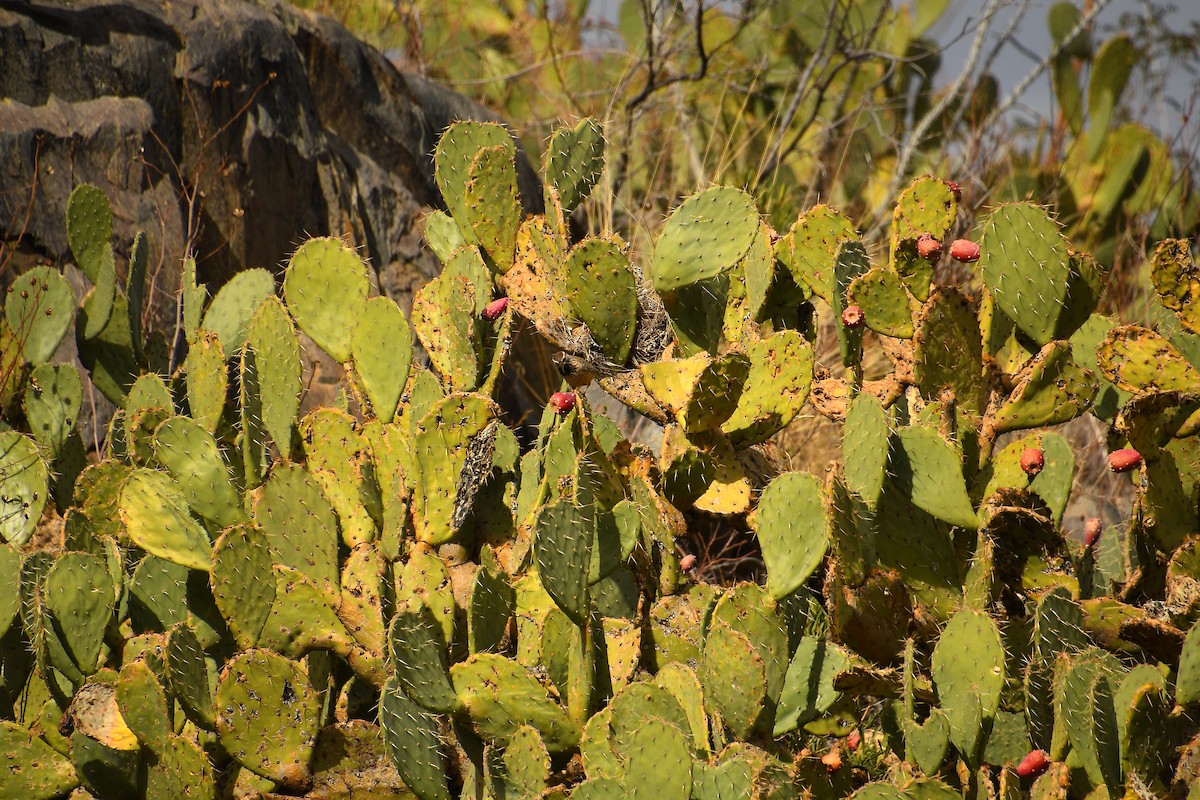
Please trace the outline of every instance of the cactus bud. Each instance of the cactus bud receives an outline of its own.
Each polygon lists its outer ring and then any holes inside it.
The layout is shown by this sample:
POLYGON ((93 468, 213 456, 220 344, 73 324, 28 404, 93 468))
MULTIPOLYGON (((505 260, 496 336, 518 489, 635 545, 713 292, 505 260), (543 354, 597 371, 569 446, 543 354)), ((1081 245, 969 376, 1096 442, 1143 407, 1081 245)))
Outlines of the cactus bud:
POLYGON ((1020 465, 1023 472, 1030 477, 1036 477, 1042 470, 1044 466, 1044 455, 1042 450, 1037 448, 1026 448, 1022 453, 1020 459, 1020 465))
POLYGON ((980 247, 977 243, 964 239, 958 239, 951 244, 949 252, 952 258, 963 263, 972 263, 979 260, 981 254, 980 247))
POLYGON ((956 202, 961 202, 962 197, 962 193, 960 185, 957 182, 950 180, 943 181, 955 197, 956 202))
POLYGON ((1126 448, 1111 453, 1109 457, 1110 469, 1115 473, 1122 473, 1127 472, 1140 466, 1142 462, 1142 457, 1140 453, 1134 449, 1130 448, 1126 448))
POLYGON ((549 404, 554 411, 560 415, 564 415, 568 413, 575 407, 576 401, 576 397, 574 393, 570 392, 556 392, 550 397, 549 404))
POLYGON ((920 256, 925 259, 931 261, 935 260, 940 256, 942 248, 941 243, 930 234, 924 234, 917 240, 917 249, 920 256))
POLYGON ((1096 544, 1100 537, 1101 533, 1101 519, 1092 516, 1085 521, 1085 527, 1084 542, 1086 547, 1091 548, 1096 544))
POLYGON ((862 738, 861 733, 857 728, 849 733, 846 739, 847 748, 852 752, 855 752, 861 744, 862 738))
POLYGON ((855 305, 850 305, 842 313, 841 317, 843 325, 851 329, 855 329, 859 328, 864 324, 865 314, 859 306, 855 305))
POLYGON ((687 554, 681 558, 679 563, 682 571, 686 573, 690 572, 695 569, 697 559, 694 554, 687 554))
POLYGON ((500 297, 487 305, 483 312, 483 317, 488 321, 494 321, 502 315, 510 300, 506 297, 500 297))
POLYGON ((1041 750, 1033 750, 1026 755, 1017 766, 1016 771, 1018 775, 1023 778, 1040 776, 1045 771, 1049 764, 1049 760, 1045 752, 1041 750))
POLYGON ((841 756, 837 749, 834 749, 822 756, 821 761, 825 766, 829 773, 836 773, 842 768, 843 764, 841 756))

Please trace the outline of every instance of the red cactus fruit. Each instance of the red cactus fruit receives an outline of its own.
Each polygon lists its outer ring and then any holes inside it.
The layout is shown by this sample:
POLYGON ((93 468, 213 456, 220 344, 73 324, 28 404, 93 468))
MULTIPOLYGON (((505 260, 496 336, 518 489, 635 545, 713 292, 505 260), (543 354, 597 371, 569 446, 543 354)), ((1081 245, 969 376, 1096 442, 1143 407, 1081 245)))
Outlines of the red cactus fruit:
POLYGON ((697 559, 694 554, 687 554, 681 558, 679 564, 682 571, 686 573, 691 571, 696 568, 697 559))
POLYGON ((576 401, 576 397, 574 393, 570 392, 556 392, 550 397, 549 404, 552 409, 557 413, 561 415, 567 414, 575 407, 576 401))
POLYGON ((500 297, 487 305, 483 312, 483 317, 489 321, 494 321, 502 315, 510 300, 506 297, 500 297))
POLYGON ((848 328, 855 329, 860 328, 864 323, 865 319, 865 315, 861 308, 857 305, 853 305, 848 307, 843 311, 841 316, 843 325, 848 328))
POLYGON ((961 186, 957 182, 950 180, 945 180, 944 183, 951 191, 955 198, 956 202, 961 202, 962 196, 961 186))
POLYGON ((1134 469, 1140 466, 1143 460, 1141 454, 1133 448, 1126 448, 1110 453, 1109 457, 1110 469, 1115 473, 1123 473, 1134 469))
POLYGON ((980 247, 977 243, 964 239, 958 239, 953 242, 950 247, 949 252, 952 258, 963 263, 973 263, 979 259, 981 252, 980 247))
POLYGON ((1101 535, 1101 519, 1093 517, 1085 520, 1085 531, 1084 540, 1086 547, 1091 548, 1097 543, 1101 535))
POLYGON ((840 754, 837 749, 834 749, 822 756, 821 761, 825 766, 829 773, 836 773, 842 768, 843 762, 840 754))
POLYGON ((920 256, 927 260, 935 260, 940 256, 942 248, 941 243, 930 234, 924 234, 917 240, 917 250, 920 256))
POLYGON ((849 733, 846 739, 846 743, 847 747, 851 752, 855 752, 861 744, 862 738, 861 733, 857 728, 849 733))
POLYGON ((1037 448, 1026 448, 1022 453, 1020 459, 1020 465, 1023 472, 1031 477, 1037 476, 1042 470, 1044 466, 1044 455, 1042 450, 1037 448))
POLYGON ((1026 755, 1017 766, 1016 771, 1021 778, 1036 777, 1042 774, 1047 768, 1050 762, 1046 753, 1041 750, 1033 750, 1026 755))

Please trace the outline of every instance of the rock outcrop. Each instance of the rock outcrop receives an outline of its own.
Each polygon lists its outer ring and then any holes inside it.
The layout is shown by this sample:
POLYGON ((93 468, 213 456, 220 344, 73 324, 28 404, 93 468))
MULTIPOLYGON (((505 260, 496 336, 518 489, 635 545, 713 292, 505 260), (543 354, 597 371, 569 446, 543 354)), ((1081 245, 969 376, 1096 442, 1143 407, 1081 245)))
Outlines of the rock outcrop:
MULTIPOLYGON (((278 270, 296 246, 308 236, 333 234, 348 238, 373 265, 380 290, 408 309, 414 289, 439 271, 439 262, 421 243, 423 213, 442 204, 434 179, 432 155, 439 132, 458 118, 495 119, 494 115, 453 92, 402 71, 335 21, 270 0, 83 0, 79 2, 7 3, 0 0, 0 231, 0 271, 11 275, 40 259, 70 262, 63 215, 72 188, 83 182, 98 185, 112 201, 119 264, 137 229, 147 231, 153 284, 152 324, 172 325, 182 254, 191 249, 211 293, 241 270, 255 266, 278 270)), ((522 194, 532 211, 540 210, 541 193, 535 174, 522 157, 519 167, 522 194)))

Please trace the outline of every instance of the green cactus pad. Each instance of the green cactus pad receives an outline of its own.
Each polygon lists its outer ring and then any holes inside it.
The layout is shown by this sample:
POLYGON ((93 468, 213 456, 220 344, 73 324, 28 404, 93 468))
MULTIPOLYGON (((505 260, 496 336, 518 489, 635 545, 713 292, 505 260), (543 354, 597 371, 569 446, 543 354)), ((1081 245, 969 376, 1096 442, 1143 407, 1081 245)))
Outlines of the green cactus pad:
POLYGON ((335 238, 313 238, 304 243, 289 260, 283 286, 283 295, 289 311, 301 330, 336 361, 345 362, 351 359, 351 327, 346 321, 359 319, 370 287, 367 266, 354 250, 335 238))
POLYGON ((8 588, 0 593, 0 641, 7 634, 21 609, 20 583, 22 559, 19 551, 15 547, 0 544, 0 584, 8 588))
POLYGON ((196 267, 195 258, 184 258, 181 278, 182 310, 184 332, 188 343, 194 343, 200 331, 204 304, 207 298, 207 289, 205 284, 198 284, 196 278, 196 267))
POLYGON ((572 128, 563 126, 554 130, 546 149, 543 171, 548 185, 555 188, 563 213, 569 214, 586 199, 599 179, 604 168, 605 142, 603 131, 599 123, 591 117, 582 120, 572 128))
POLYGON ((255 355, 256 374, 261 406, 262 425, 282 455, 286 456, 291 452, 296 415, 299 409, 302 384, 302 368, 300 347, 292 321, 280 300, 274 296, 263 299, 251 318, 247 330, 248 341, 255 355))
POLYGON ((340 602, 336 609, 339 617, 350 633, 361 646, 372 653, 382 654, 386 646, 386 632, 383 614, 385 563, 373 543, 361 543, 353 548, 345 560, 341 577, 340 602))
POLYGON ((147 552, 191 569, 208 570, 210 563, 211 544, 203 528, 188 512, 186 496, 178 484, 165 474, 146 468, 139 468, 129 475, 122 486, 118 510, 129 537, 138 546, 147 552))
MULTIPOLYGON (((446 271, 420 288, 414 298, 411 315, 412 327, 438 373, 453 390, 470 390, 479 384, 481 367, 479 354, 482 350, 482 330, 476 310, 477 289, 467 278, 449 271, 449 265, 446 271)), ((453 260, 478 257, 476 251, 464 248, 456 253, 453 260)))
POLYGON ((984 222, 980 244, 982 252, 979 264, 985 283, 994 296, 997 305, 1025 335, 1040 345, 1069 336, 1072 331, 1060 331, 1059 318, 1068 298, 1071 286, 1071 266, 1067 243, 1057 224, 1042 207, 1031 203, 1014 203, 1000 206, 984 222))
POLYGON ((426 242, 443 264, 449 261, 454 252, 467 243, 463 236, 462 232, 452 218, 444 212, 435 209, 426 213, 424 220, 424 237, 426 242))
POLYGON ((960 456, 954 446, 933 429, 921 425, 899 429, 890 457, 893 479, 898 487, 915 506, 948 523, 972 529, 978 527, 978 521, 967 490, 960 456))
POLYGON ((238 351, 246 339, 248 325, 255 311, 263 300, 275 294, 275 277, 266 269, 250 269, 237 274, 216 293, 204 316, 201 328, 216 334, 225 352, 230 353, 238 351))
POLYGON ((1200 333, 1200 271, 1191 257, 1189 242, 1185 239, 1166 239, 1157 245, 1150 264, 1151 278, 1162 305, 1173 312, 1183 327, 1193 333, 1200 333))
POLYGON ((225 352, 216 334, 205 332, 199 335, 197 339, 189 348, 184 364, 188 404, 191 417, 211 434, 216 432, 223 414, 228 386, 228 375, 225 352))
POLYGON ((212 766, 203 749, 195 742, 183 736, 171 736, 148 769, 146 775, 146 800, 172 800, 176 798, 211 797, 216 793, 217 788, 212 766))
POLYGON ((489 741, 508 742, 522 724, 533 726, 542 736, 550 753, 560 753, 578 746, 580 732, 545 687, 516 662, 495 654, 478 653, 451 667, 451 678, 462 705, 478 733, 489 741))
POLYGON ((859 306, 863 311, 865 326, 881 335, 899 338, 911 338, 914 332, 913 319, 909 296, 899 276, 891 269, 877 266, 858 276, 850 284, 846 292, 846 304, 859 306))
POLYGON ((0 435, 0 521, 0 539, 18 548, 28 541, 39 521, 46 503, 49 483, 47 467, 39 455, 37 447, 32 439, 14 431, 2 431, 0 435))
POLYGON ((375 297, 366 302, 361 315, 355 323, 351 338, 355 371, 364 388, 376 417, 386 423, 394 418, 402 392, 407 382, 412 355, 412 333, 402 312, 395 302, 385 297, 375 297))
POLYGON ((812 347, 798 331, 784 330, 745 346, 745 354, 749 361, 749 370, 735 408, 721 426, 736 448, 766 441, 787 426, 801 410, 811 389, 815 359, 812 347))
MULTIPOLYGON (((928 297, 933 276, 933 264, 919 254, 916 245, 921 235, 929 235, 939 242, 946 238, 954 224, 957 213, 957 199, 949 186, 942 180, 927 175, 919 178, 898 196, 891 228, 891 267, 918 300, 923 302, 928 297)), ((868 313, 868 326, 871 318, 868 313)))
POLYGON ((478 238, 470 225, 470 214, 467 208, 468 187, 471 177, 470 168, 477 154, 486 147, 501 147, 507 150, 511 160, 515 155, 515 146, 509 132, 501 125, 493 122, 457 121, 441 133, 434 155, 436 183, 451 215, 458 224, 464 236, 472 243, 478 243, 478 238))
POLYGON ((1090 657, 1085 654, 1075 659, 1055 692, 1055 714, 1062 719, 1067 738, 1093 785, 1097 786, 1106 785, 1112 793, 1121 783, 1121 770, 1119 750, 1120 738, 1113 696, 1115 688, 1109 665, 1105 659, 1090 657))
POLYGON ((448 676, 442 632, 427 605, 415 597, 396 612, 389 629, 390 654, 396 677, 405 694, 430 711, 438 713, 453 713, 459 709, 459 700, 448 676))
POLYGON ((434 405, 420 421, 414 442, 419 478, 414 485, 414 522, 418 538, 432 544, 441 544, 453 538, 457 532, 455 521, 459 488, 482 464, 471 444, 484 434, 496 414, 495 404, 481 395, 455 394, 434 405))
POLYGON ((733 267, 745 254, 758 230, 759 218, 752 198, 743 191, 730 187, 713 187, 687 199, 671 214, 657 240, 650 266, 654 288, 661 293, 668 293, 685 286, 715 277, 733 267))
MULTIPOLYGON (((112 317, 113 307, 117 297, 117 279, 115 262, 111 249, 105 249, 102 255, 94 288, 87 293, 82 304, 81 322, 86 319, 86 323, 82 328, 82 338, 93 339, 101 333, 112 317)), ((132 342, 132 327, 129 335, 132 342)))
POLYGON ((824 511, 820 481, 812 475, 797 472, 783 474, 771 481, 762 494, 757 509, 754 523, 767 571, 767 589, 775 599, 781 599, 801 587, 821 563, 829 543, 829 521, 824 511))
POLYGON ((1200 626, 1193 626, 1186 636, 1182 647, 1176 682, 1176 702, 1182 706, 1192 705, 1200 701, 1200 626))
POLYGON ((59 454, 78 421, 82 403, 82 381, 76 366, 69 364, 43 364, 34 368, 24 394, 23 403, 26 419, 33 437, 52 454, 59 454))
POLYGON ((1200 373, 1169 340, 1143 326, 1127 325, 1112 328, 1097 349, 1097 360, 1102 374, 1117 387, 1127 392, 1168 391, 1194 392, 1200 384, 1200 373))
POLYGON ((0 797, 27 800, 51 800, 65 794, 80 784, 71 761, 56 751, 42 739, 23 727, 7 720, 0 720, 0 797))
POLYGON ((35 363, 46 362, 53 356, 71 323, 75 304, 74 292, 59 271, 50 267, 38 266, 22 274, 14 280, 4 301, 4 317, 21 344, 25 360, 35 363))
POLYGON ((319 484, 300 466, 280 462, 272 471, 256 500, 253 513, 254 519, 270 546, 273 562, 302 571, 328 594, 336 595, 339 577, 337 519, 319 484))
POLYGON ((130 394, 125 402, 125 413, 132 416, 140 410, 148 408, 155 408, 174 409, 174 403, 167 385, 160 375, 152 373, 140 375, 130 388, 130 394))
POLYGON ((587 328, 608 359, 615 364, 623 365, 628 358, 634 339, 638 305, 636 280, 620 241, 614 238, 589 237, 572 248, 564 264, 555 276, 571 306, 572 312, 587 328))
POLYGON ((510 740, 503 755, 504 779, 506 792, 512 792, 517 798, 534 798, 542 796, 550 776, 551 764, 549 754, 537 731, 529 726, 521 726, 510 740))
POLYGON ((95 283, 101 268, 100 263, 106 252, 111 253, 112 220, 110 204, 101 189, 89 184, 81 184, 73 190, 68 200, 66 219, 68 242, 77 264, 87 277, 95 283))
POLYGON ((1070 344, 1064 342, 1050 342, 1026 363, 1016 378, 1016 383, 1009 397, 995 413, 993 424, 999 433, 1061 423, 1082 415, 1091 405, 1098 390, 1097 376, 1090 370, 1080 367, 1072 357, 1070 344))
POLYGON ((470 162, 463 198, 463 209, 466 213, 466 220, 478 241, 498 271, 502 273, 512 268, 517 230, 521 222, 522 208, 518 194, 515 164, 515 149, 509 140, 504 144, 488 146, 477 151, 470 162))
POLYGON ((126 281, 125 291, 128 302, 129 324, 136 357, 140 361, 144 361, 143 342, 145 338, 142 323, 145 301, 145 287, 149 246, 144 232, 138 231, 131 246, 130 257, 126 281))
POLYGON ((206 730, 215 730, 216 721, 212 695, 210 675, 202 645, 195 632, 187 624, 178 624, 168 634, 165 668, 168 685, 189 719, 198 726, 206 730))
POLYGON ((95 337, 86 338, 81 334, 89 328, 88 307, 81 308, 76 327, 76 341, 80 360, 97 388, 111 401, 118 405, 123 404, 125 396, 139 372, 139 367, 135 358, 128 321, 128 306, 123 296, 118 295, 115 299, 109 320, 95 337))
POLYGON ((370 446, 354 418, 342 410, 321 407, 308 415, 298 425, 309 472, 321 486, 339 517, 342 539, 349 548, 361 543, 374 541, 382 516, 382 504, 375 478, 370 446))
POLYGON ((308 762, 315 742, 319 718, 319 700, 301 666, 267 650, 250 650, 238 654, 227 662, 221 673, 216 692, 217 730, 222 746, 243 766, 285 788, 303 790, 311 780, 308 762))
POLYGON ((650 719, 629 736, 620 751, 625 761, 624 777, 625 797, 631 800, 689 800, 692 788, 692 759, 685 733, 679 728, 656 719, 650 719))
POLYGON ((872 508, 877 504, 882 488, 887 469, 888 451, 888 420, 882 405, 874 395, 864 393, 855 396, 850 402, 843 431, 843 457, 845 464, 845 478, 847 487, 872 508))
POLYGON ((789 665, 780 697, 774 725, 773 736, 779 736, 794 730, 827 711, 840 696, 832 684, 837 674, 850 668, 851 662, 845 651, 837 645, 814 636, 805 636, 801 640, 789 665))
MULTIPOLYGON (((300 571, 274 564, 276 601, 267 620, 263 626, 259 644, 282 654, 294 660, 315 650, 329 650, 350 661, 351 666, 367 667, 369 659, 351 635, 337 613, 339 595, 329 595, 300 571)), ((372 671, 376 665, 370 665, 372 671)))
POLYGON ((84 675, 90 675, 99 668, 105 631, 113 616, 117 595, 106 563, 99 557, 83 553, 67 553, 58 558, 43 580, 42 589, 46 612, 51 616, 56 634, 55 641, 60 642, 71 665, 84 675))
POLYGON ((705 704, 719 713, 722 720, 736 738, 744 739, 753 731, 767 699, 767 682, 765 661, 747 636, 722 624, 710 630, 705 638, 700 673, 705 695, 705 704))
POLYGON ((473 583, 467 613, 468 648, 471 653, 496 651, 502 642, 515 608, 515 592, 501 571, 491 568, 485 563, 477 570, 473 583))
POLYGON ((917 385, 926 398, 936 398, 946 386, 952 389, 959 404, 980 414, 986 409, 989 399, 989 388, 984 372, 979 324, 968 300, 956 288, 942 287, 934 291, 922 309, 914 337, 913 370, 917 385))
POLYGON ((421 800, 450 800, 441 746, 442 740, 438 717, 426 711, 407 697, 394 676, 384 685, 379 704, 379 719, 386 751, 408 788, 421 800))
POLYGON ((454 642, 456 603, 452 589, 450 575, 444 562, 432 552, 422 549, 412 551, 396 581, 396 607, 403 607, 415 597, 428 607, 437 623, 442 644, 448 646, 454 642))
POLYGON ((835 271, 839 248, 844 243, 858 240, 858 234, 850 220, 837 211, 824 205, 817 205, 801 215, 793 225, 787 236, 788 245, 781 248, 779 256, 789 268, 796 283, 811 290, 815 294, 833 305, 847 286, 840 286, 835 271))
POLYGON ((1005 652, 997 624, 985 613, 968 609, 957 613, 943 631, 932 657, 932 676, 949 723, 951 740, 966 758, 972 759, 983 739, 984 727, 996 714, 1005 680, 1005 652))
POLYGON ((198 515, 222 528, 235 524, 245 519, 240 500, 214 438, 201 424, 187 417, 172 417, 159 425, 155 432, 153 445, 156 458, 168 471, 182 490, 190 509, 198 515))
POLYGON ((585 624, 589 613, 587 585, 588 569, 592 555, 595 508, 591 506, 579 507, 571 500, 563 498, 544 507, 538 514, 533 548, 542 584, 558 606, 577 624, 585 624))
POLYGON ((127 662, 122 668, 115 684, 115 695, 120 714, 141 743, 152 752, 161 753, 168 748, 168 740, 172 733, 167 693, 155 673, 143 658, 127 662))

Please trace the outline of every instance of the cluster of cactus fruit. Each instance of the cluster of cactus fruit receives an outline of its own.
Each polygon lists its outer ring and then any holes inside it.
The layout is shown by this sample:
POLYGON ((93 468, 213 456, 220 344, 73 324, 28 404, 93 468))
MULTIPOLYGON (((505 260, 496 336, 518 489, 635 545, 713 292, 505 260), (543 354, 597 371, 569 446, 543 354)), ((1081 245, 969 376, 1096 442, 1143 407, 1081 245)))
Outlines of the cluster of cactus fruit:
POLYGON ((1095 259, 1071 249, 1046 210, 1024 202, 996 207, 975 240, 955 240, 944 255, 973 267, 962 288, 940 283, 943 244, 957 227, 957 186, 924 176, 898 197, 889 243, 875 265, 849 219, 818 205, 778 235, 742 190, 715 186, 680 203, 641 266, 615 233, 570 241, 567 220, 601 178, 605 141, 593 120, 554 133, 544 163, 546 214, 522 217, 510 134, 498 124, 456 122, 439 140, 436 177, 449 211, 429 214, 425 235, 445 269, 417 293, 410 315, 373 291, 368 265, 338 239, 310 239, 289 260, 279 295, 268 271, 241 273, 211 298, 186 262, 175 339, 144 331, 146 246, 135 241, 121 288, 104 196, 86 185, 73 194, 66 219, 74 261, 94 286, 78 310, 61 269, 42 267, 16 277, 4 303, 5 421, 0 459, 0 798, 382 797, 708 800, 817 797, 881 798, 1182 796, 1200 783, 1200 437, 1200 277, 1185 241, 1164 241, 1153 254, 1152 279, 1161 303, 1155 328, 1118 324, 1095 312, 1108 276, 1095 259), (1108 531, 1089 519, 1082 545, 1062 530, 1076 459, 1058 426, 1088 413, 1108 424, 1112 470, 1131 473, 1135 500, 1126 521, 1108 531), (548 399, 536 431, 514 429, 495 400, 519 320, 555 345, 568 385, 548 399), (717 518, 756 537, 766 583, 704 584, 681 545, 690 526, 717 518), (842 456, 821 475, 780 470, 763 447, 808 407, 842 427, 842 456), (78 428, 84 381, 72 363, 49 364, 72 323, 79 357, 95 387, 120 406, 90 464, 78 428), (302 334, 346 369, 340 404, 302 414, 302 334), (575 390, 590 383, 665 428, 660 452, 627 440, 575 390), (819 364, 814 341, 826 314, 838 338, 834 363, 819 364), (864 365, 864 344, 885 353, 887 369, 864 365))

